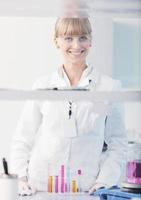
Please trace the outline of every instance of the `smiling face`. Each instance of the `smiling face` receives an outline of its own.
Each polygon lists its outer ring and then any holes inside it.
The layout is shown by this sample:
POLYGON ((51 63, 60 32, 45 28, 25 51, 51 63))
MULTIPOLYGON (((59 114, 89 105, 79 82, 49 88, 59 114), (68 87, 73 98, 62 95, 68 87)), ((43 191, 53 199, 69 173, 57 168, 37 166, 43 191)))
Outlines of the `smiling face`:
POLYGON ((91 29, 90 24, 87 18, 61 18, 63 19, 59 19, 56 24, 55 35, 54 40, 55 38, 56 45, 61 51, 63 56, 65 60, 65 62, 78 63, 84 63, 88 54, 91 44, 91 29))
POLYGON ((91 45, 91 40, 89 36, 85 35, 80 35, 74 36, 67 35, 63 37, 58 37, 57 40, 57 44, 60 49, 65 60, 73 63, 77 62, 81 62, 85 61, 87 54, 88 56, 89 49, 91 45))

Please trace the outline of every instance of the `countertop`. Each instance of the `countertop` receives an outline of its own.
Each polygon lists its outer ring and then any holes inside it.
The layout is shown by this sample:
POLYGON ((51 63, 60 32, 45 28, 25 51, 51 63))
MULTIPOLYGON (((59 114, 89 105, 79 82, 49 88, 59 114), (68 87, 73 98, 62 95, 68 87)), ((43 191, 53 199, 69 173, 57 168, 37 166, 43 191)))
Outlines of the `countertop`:
POLYGON ((20 200, 100 200, 100 198, 98 197, 92 196, 94 195, 84 194, 49 194, 45 192, 38 192, 38 193, 32 196, 25 196, 21 197, 21 196, 17 199, 20 200))

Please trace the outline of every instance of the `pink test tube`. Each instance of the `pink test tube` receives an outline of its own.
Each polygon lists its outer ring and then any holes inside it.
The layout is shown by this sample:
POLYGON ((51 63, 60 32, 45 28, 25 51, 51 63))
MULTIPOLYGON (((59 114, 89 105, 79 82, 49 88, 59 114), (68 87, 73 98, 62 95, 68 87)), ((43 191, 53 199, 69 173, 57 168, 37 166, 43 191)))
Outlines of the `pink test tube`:
POLYGON ((61 193, 64 193, 65 192, 65 188, 64 177, 64 165, 61 165, 61 193))
POLYGON ((55 176, 55 193, 58 193, 58 176, 55 176))
POLYGON ((67 194, 68 190, 67 183, 65 183, 65 191, 67 194))

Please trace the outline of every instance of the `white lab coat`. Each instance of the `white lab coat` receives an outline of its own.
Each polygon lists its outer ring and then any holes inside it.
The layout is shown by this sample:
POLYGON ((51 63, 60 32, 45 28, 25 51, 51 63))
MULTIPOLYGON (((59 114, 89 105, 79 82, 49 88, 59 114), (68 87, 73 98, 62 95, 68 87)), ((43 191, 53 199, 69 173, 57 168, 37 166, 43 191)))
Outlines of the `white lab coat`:
MULTIPOLYGON (((28 101, 25 106, 23 113, 20 119, 13 139, 11 153, 11 172, 18 173, 19 177, 29 174, 29 182, 35 186, 39 190, 47 191, 47 179, 48 175, 57 175, 59 172, 60 165, 70 166, 71 172, 71 177, 75 176, 78 169, 82 170, 81 184, 83 190, 88 190, 96 183, 105 184, 109 187, 118 183, 122 171, 125 164, 126 156, 127 140, 124 127, 124 119, 122 106, 116 103, 112 104, 106 103, 110 110, 109 112, 98 113, 95 109, 95 105, 91 102, 72 102, 72 115, 69 120, 69 101, 54 101, 52 102, 47 100, 45 101, 28 101), (105 154, 105 158, 101 163, 103 143, 105 141, 108 145, 108 150, 105 154), (47 166, 51 166, 50 173, 47 166), (29 163, 26 161, 30 160, 29 163)), ((112 91, 120 88, 120 82, 104 75, 100 75, 90 65, 83 73, 78 86, 88 88, 89 86, 89 80, 91 80, 91 87, 97 91, 112 91)), ((68 79, 61 66, 50 78, 45 77, 40 79, 34 84, 33 89, 44 89, 50 87, 71 87, 68 79)))

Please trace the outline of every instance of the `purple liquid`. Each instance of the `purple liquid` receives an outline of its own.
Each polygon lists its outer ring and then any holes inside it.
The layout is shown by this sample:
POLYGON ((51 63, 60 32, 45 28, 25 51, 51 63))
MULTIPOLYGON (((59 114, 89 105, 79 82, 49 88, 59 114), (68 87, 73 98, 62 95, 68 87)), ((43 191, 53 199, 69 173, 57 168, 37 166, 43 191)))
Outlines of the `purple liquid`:
POLYGON ((133 160, 135 161, 131 161, 127 162, 127 166, 126 171, 127 182, 137 184, 141 184, 141 160, 133 160))

